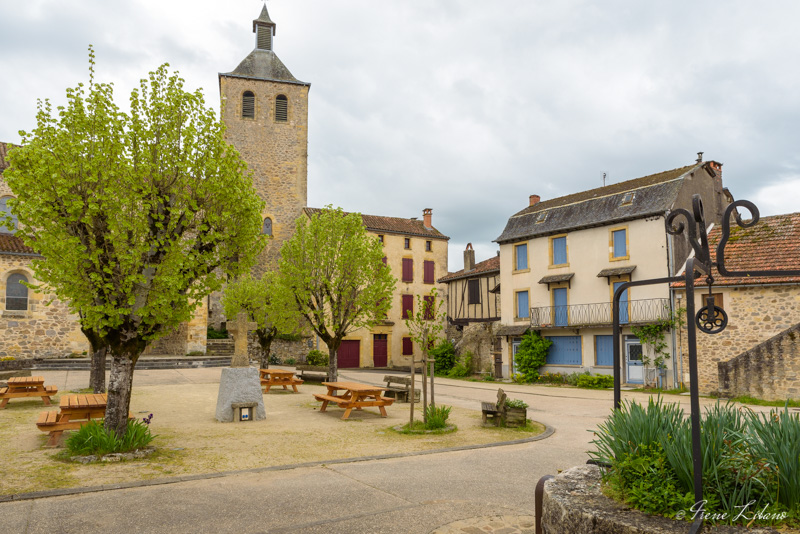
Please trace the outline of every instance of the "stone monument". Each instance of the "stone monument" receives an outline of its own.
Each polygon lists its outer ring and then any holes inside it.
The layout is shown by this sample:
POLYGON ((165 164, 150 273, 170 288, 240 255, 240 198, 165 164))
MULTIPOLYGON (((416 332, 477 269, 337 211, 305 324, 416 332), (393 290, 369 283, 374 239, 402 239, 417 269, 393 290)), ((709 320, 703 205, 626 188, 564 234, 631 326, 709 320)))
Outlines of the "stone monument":
POLYGON ((237 315, 235 325, 228 325, 228 331, 233 334, 235 350, 231 362, 231 367, 222 369, 216 409, 216 419, 221 422, 233 422, 235 417, 233 405, 250 404, 254 403, 253 420, 261 420, 266 418, 266 414, 258 369, 249 366, 249 362, 247 337, 248 331, 255 328, 255 323, 247 321, 246 313, 242 312, 237 315))

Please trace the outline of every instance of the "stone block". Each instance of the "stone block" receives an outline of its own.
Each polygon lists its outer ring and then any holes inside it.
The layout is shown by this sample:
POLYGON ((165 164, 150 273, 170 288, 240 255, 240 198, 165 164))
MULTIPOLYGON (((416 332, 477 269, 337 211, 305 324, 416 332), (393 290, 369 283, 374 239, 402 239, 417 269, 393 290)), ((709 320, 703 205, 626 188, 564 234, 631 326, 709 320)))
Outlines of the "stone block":
POLYGON ((237 403, 256 403, 254 414, 254 420, 261 420, 266 419, 266 413, 263 401, 263 395, 260 383, 259 373, 257 369, 248 367, 241 367, 237 368, 222 368, 216 410, 216 419, 221 422, 233 422, 234 418, 232 404, 237 403))

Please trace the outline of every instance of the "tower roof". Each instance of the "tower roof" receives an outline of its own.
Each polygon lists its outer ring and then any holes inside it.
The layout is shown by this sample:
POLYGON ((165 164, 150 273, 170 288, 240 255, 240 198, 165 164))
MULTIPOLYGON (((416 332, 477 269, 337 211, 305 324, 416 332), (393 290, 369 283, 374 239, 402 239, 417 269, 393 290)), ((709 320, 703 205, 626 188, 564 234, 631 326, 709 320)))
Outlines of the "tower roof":
POLYGON ((273 34, 276 32, 276 24, 272 21, 270 17, 265 3, 258 18, 253 20, 253 32, 255 32, 258 25, 260 24, 272 26, 273 34))
POLYGON ((277 81, 302 85, 310 85, 310 83, 300 81, 295 78, 288 69, 273 51, 254 49, 233 71, 226 73, 220 73, 221 76, 239 77, 271 81, 277 81))

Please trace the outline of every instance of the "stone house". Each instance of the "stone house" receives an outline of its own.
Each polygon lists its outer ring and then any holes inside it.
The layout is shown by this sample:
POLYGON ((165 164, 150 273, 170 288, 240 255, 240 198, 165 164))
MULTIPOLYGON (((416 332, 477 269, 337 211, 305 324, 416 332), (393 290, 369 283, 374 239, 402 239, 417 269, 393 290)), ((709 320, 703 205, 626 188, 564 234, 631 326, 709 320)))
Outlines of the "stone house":
MULTIPOLYGON (((697 332, 698 386, 701 393, 719 393, 732 396, 747 395, 768 399, 800 398, 800 348, 797 344, 800 321, 800 277, 723 277, 714 269, 711 292, 715 305, 727 312, 728 326, 716 335, 697 332)), ((762 217, 752 228, 741 228, 732 222, 731 235, 725 249, 726 269, 733 271, 760 270, 784 270, 800 268, 800 213, 762 217)), ((689 381, 686 331, 683 327, 680 336, 681 370, 684 383, 689 381)), ((696 281, 695 294, 696 311, 705 306, 710 293, 702 278, 696 281)), ((678 306, 685 306, 685 283, 674 283, 678 306)), ((721 236, 721 228, 714 228, 709 234, 710 247, 713 252, 721 236)))
MULTIPOLYGON (((442 299, 444 284, 437 282, 437 276, 442 277, 447 271, 449 238, 432 226, 432 209, 423 209, 423 220, 370 215, 361 215, 367 232, 382 242, 385 253, 384 261, 397 281, 391 307, 385 320, 371 329, 363 328, 353 332, 344 338, 337 355, 339 368, 365 368, 410 367, 413 357, 420 358, 418 349, 408 335, 408 330, 403 319, 406 313, 415 313, 417 296, 425 297, 434 286, 442 299)), ((306 207, 303 212, 309 217, 319 209, 306 207)), ((317 339, 315 345, 326 353, 328 348, 317 339)))
MULTIPOLYGON (((589 371, 596 374, 613 374, 612 299, 616 287, 623 282, 671 276, 679 270, 688 256, 690 247, 685 237, 666 234, 665 217, 669 210, 691 207, 691 195, 699 193, 704 200, 707 221, 719 222, 731 197, 722 186, 720 163, 698 159, 694 164, 664 172, 544 201, 536 195, 530 196, 529 206, 510 217, 504 230, 496 240, 500 245, 501 324, 503 374, 508 377, 515 372, 514 356, 524 333, 531 328, 553 341, 543 371, 566 373, 589 371)), ((622 377, 624 382, 638 384, 655 380, 655 370, 643 364, 649 356, 630 327, 667 317, 675 308, 668 285, 632 287, 623 294, 621 316, 623 324, 622 377)), ((676 380, 674 343, 669 338, 668 385, 676 380)))
POLYGON ((446 284, 447 318, 446 338, 452 341, 459 353, 469 350, 473 355, 473 370, 490 373, 494 376, 502 377, 502 365, 499 339, 496 335, 496 330, 500 320, 500 294, 499 290, 500 260, 499 255, 476 264, 474 250, 470 242, 464 252, 464 268, 440 278, 437 282, 446 284))

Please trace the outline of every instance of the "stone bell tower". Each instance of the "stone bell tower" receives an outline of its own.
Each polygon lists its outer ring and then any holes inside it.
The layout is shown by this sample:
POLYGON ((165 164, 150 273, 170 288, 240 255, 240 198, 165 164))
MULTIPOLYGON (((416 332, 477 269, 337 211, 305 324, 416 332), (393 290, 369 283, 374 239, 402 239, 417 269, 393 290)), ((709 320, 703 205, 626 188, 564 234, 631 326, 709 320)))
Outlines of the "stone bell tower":
POLYGON ((262 233, 271 236, 268 244, 258 259, 254 272, 256 276, 276 268, 281 245, 293 234, 295 223, 307 201, 308 107, 309 84, 296 79, 272 50, 277 27, 264 5, 258 18, 253 21, 256 47, 233 71, 219 74, 222 119, 226 125, 226 140, 238 150, 252 172, 254 189, 265 202, 262 218, 262 233))

